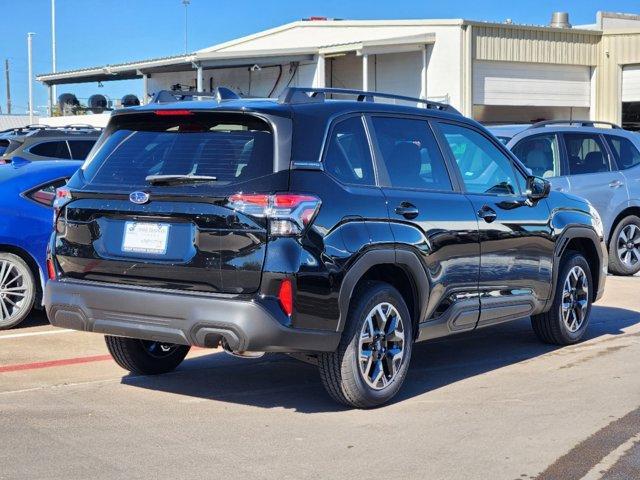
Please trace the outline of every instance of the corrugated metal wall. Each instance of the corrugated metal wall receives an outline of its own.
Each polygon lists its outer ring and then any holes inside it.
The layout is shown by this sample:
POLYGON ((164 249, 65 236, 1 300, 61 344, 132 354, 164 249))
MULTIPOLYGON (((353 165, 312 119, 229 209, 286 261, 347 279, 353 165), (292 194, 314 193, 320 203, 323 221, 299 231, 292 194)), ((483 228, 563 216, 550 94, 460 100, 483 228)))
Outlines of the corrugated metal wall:
POLYGON ((601 48, 597 66, 596 89, 596 115, 598 119, 610 121, 617 123, 621 122, 621 113, 622 70, 625 65, 640 64, 640 32, 630 33, 611 33, 603 34, 601 48))
POLYGON ((588 33, 577 31, 540 30, 505 26, 491 26, 473 25, 475 50, 474 58, 478 60, 543 63, 574 65, 595 65, 597 61, 598 43, 600 39, 600 32, 588 33))

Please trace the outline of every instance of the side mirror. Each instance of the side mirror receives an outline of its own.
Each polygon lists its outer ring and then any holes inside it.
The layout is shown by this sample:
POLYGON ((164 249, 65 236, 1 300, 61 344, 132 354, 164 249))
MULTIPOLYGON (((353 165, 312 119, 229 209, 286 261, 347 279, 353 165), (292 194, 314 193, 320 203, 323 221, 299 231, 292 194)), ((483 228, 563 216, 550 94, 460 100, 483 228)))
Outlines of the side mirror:
POLYGON ((551 189, 551 185, 550 182, 542 178, 534 176, 528 176, 526 184, 527 189, 526 194, 529 199, 533 201, 537 201, 548 197, 551 189))

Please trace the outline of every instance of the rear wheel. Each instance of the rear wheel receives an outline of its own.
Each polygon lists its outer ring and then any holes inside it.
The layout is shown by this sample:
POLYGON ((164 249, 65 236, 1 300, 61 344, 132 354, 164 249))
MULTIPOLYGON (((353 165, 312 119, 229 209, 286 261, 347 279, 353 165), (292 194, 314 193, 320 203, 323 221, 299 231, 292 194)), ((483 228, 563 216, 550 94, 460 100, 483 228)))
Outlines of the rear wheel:
POLYGON ((354 295, 341 341, 336 352, 320 354, 318 358, 319 369, 322 381, 329 394, 337 401, 347 406, 359 408, 371 408, 389 401, 399 390, 405 378, 408 369, 413 343, 412 324, 408 309, 400 293, 390 285, 380 282, 368 282, 354 295))
POLYGON ((15 254, 7 253, 0 253, 0 329, 7 329, 16 326, 24 320, 28 316, 32 309, 35 297, 35 293, 36 289, 34 276, 29 267, 24 260, 15 254))
POLYGON ((589 266, 584 256, 577 252, 567 252, 561 266, 561 270, 558 276, 555 297, 551 308, 548 312, 537 315, 531 317, 532 326, 539 339, 546 343, 561 345, 567 345, 575 343, 581 340, 585 333, 588 325, 591 310, 592 288, 592 279, 589 266))
POLYGON ((183 360, 191 348, 188 346, 128 338, 109 336, 105 336, 105 340, 109 351, 116 363, 124 369, 136 374, 151 375, 166 373, 174 370, 183 360))
POLYGON ((640 271, 640 218, 634 215, 630 215, 622 219, 615 228, 612 235, 609 247, 609 268, 610 272, 618 275, 634 275, 640 271))

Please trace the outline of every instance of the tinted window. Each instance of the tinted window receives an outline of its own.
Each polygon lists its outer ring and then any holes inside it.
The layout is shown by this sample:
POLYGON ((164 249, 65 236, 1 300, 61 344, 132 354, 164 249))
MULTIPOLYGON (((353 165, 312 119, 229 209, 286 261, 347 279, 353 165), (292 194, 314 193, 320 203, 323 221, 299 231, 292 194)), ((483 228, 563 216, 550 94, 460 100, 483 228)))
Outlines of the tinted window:
POLYGON ((599 135, 583 134, 565 133, 564 137, 567 151, 569 167, 569 172, 571 175, 591 173, 605 172, 609 170, 609 165, 606 152, 599 135))
POLYGON ((44 157, 62 159, 70 159, 70 155, 69 150, 67 146, 66 141, 52 141, 50 142, 45 142, 37 144, 29 148, 29 153, 40 156, 44 157))
POLYGON ((402 118, 380 117, 373 117, 373 123, 377 141, 393 187, 441 190, 453 190, 445 165, 444 160, 429 125, 426 121, 402 118))
POLYGON ((455 158, 467 191, 473 193, 483 193, 507 195, 519 193, 519 185, 523 184, 525 178, 517 178, 510 159, 505 155, 486 137, 474 130, 457 125, 441 123, 440 128, 455 158))
POLYGON ((370 150, 361 117, 351 117, 336 124, 332 131, 324 161, 326 171, 345 183, 367 185, 374 185, 375 181, 370 150))
POLYGON ((188 175, 213 176, 217 178, 215 185, 227 185, 257 178, 273 172, 273 135, 266 123, 259 119, 246 115, 197 113, 183 116, 165 116, 161 117, 144 115, 120 119, 98 150, 88 160, 83 167, 85 176, 92 184, 136 186, 147 184, 146 177, 150 175, 188 175))
POLYGON ((71 152, 72 158, 76 160, 85 160, 87 156, 94 144, 95 144, 96 140, 70 140, 68 141, 71 152))
POLYGON ((9 141, 7 140, 0 140, 0 156, 2 156, 5 152, 7 149, 9 145, 9 141))
POLYGON ((622 169, 627 169, 640 164, 640 153, 633 143, 627 138, 609 135, 606 135, 605 137, 616 159, 618 166, 622 169))
POLYGON ((526 167, 530 169, 533 175, 544 178, 554 177, 560 175, 560 158, 557 135, 553 134, 545 134, 528 137, 520 141, 512 149, 513 153, 523 162, 526 167))

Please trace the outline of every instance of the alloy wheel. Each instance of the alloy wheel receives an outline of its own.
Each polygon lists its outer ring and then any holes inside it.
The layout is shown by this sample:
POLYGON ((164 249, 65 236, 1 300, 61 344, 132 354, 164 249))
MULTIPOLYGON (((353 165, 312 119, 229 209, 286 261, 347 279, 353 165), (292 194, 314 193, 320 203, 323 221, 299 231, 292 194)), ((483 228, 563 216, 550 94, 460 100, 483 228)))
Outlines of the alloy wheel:
POLYGON ((3 258, 0 262, 0 323, 8 324, 21 315, 26 307, 28 299, 28 291, 29 287, 22 268, 11 261, 3 258))
POLYGON ((640 261, 640 228, 634 224, 627 225, 621 230, 617 240, 617 252, 619 260, 628 268, 633 268, 637 266, 640 261))
POLYGON ((394 306, 385 302, 377 305, 369 312, 362 327, 359 342, 359 355, 358 359, 360 373, 367 385, 376 390, 380 390, 386 387, 395 379, 403 364, 405 349, 405 335, 404 326, 400 314, 394 306))
POLYGON ((140 340, 146 352, 151 356, 155 358, 163 358, 171 355, 179 347, 176 344, 159 342, 146 340, 140 340))
POLYGON ((589 287, 587 275, 581 266, 574 266, 569 272, 565 280, 563 287, 561 310, 563 321, 568 330, 573 333, 580 329, 586 320, 589 303, 589 287))

